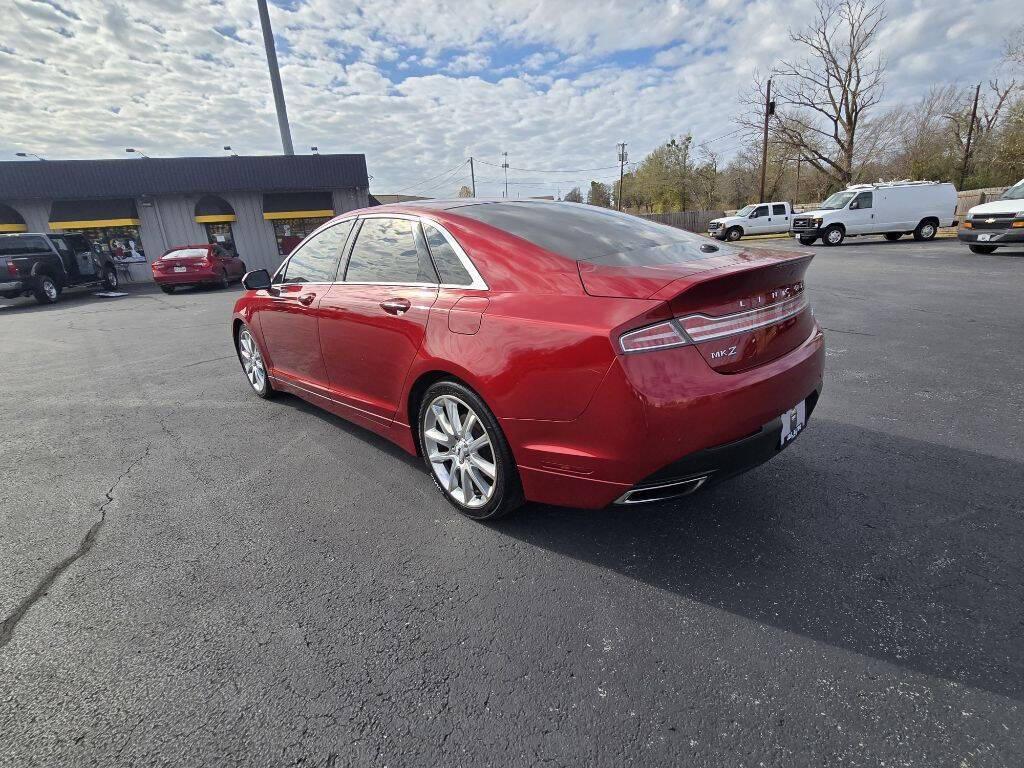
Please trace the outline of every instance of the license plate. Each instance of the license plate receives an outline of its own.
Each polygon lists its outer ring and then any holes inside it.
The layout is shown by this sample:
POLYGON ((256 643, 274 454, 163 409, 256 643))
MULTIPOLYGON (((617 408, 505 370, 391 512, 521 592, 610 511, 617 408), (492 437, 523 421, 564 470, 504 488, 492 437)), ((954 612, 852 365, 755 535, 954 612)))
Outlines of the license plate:
POLYGON ((988 234, 981 234, 976 238, 980 242, 985 242, 990 241, 992 235, 988 234))
POLYGON ((805 424, 806 418, 806 401, 802 401, 797 405, 783 414, 781 418, 782 424, 780 436, 780 447, 784 446, 793 440, 802 430, 805 424))
POLYGON ((182 273, 187 271, 187 267, 183 266, 178 266, 174 267, 173 271, 177 273, 182 273))

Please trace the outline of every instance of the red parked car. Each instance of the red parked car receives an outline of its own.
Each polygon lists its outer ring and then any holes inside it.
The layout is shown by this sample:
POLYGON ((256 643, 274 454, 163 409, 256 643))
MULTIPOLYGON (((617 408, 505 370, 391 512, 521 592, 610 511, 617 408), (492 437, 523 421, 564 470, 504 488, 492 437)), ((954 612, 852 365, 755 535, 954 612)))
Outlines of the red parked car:
POLYGON ((173 293, 176 287, 206 285, 212 285, 227 288, 234 280, 240 280, 247 270, 245 264, 234 252, 214 244, 198 244, 171 248, 151 265, 154 280, 165 293, 173 293))
POLYGON ((803 288, 810 255, 740 248, 615 211, 573 203, 459 200, 376 207, 339 216, 306 238, 273 275, 262 269, 245 275, 246 294, 235 305, 232 330, 240 360, 254 391, 262 397, 287 391, 382 435, 422 458, 440 490, 461 512, 478 519, 498 517, 527 500, 586 508, 654 501, 679 496, 762 463, 787 446, 801 432, 822 390, 824 342, 803 288))

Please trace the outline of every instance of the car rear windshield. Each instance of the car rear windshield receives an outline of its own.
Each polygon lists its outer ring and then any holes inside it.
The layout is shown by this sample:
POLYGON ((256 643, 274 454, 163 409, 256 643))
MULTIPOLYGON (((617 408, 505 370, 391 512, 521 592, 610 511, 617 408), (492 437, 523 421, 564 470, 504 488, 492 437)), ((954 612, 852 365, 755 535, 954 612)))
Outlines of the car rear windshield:
POLYGON ((208 249, 202 248, 183 248, 168 252, 161 258, 168 259, 201 258, 207 256, 208 252, 208 249))
POLYGON ((693 233, 623 213, 580 203, 561 203, 522 201, 476 204, 455 208, 453 213, 480 221, 519 237, 547 250, 571 259, 616 266, 655 266, 709 258, 714 255, 714 248, 700 249, 710 241, 693 233))
POLYGON ((0 255, 11 256, 41 252, 52 252, 45 238, 33 235, 0 235, 0 255))

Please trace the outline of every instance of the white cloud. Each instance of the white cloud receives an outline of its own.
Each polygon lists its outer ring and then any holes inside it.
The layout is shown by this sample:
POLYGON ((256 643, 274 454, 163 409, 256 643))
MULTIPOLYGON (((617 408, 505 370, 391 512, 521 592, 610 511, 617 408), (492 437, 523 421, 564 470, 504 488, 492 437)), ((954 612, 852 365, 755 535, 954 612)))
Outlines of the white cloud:
MULTIPOLYGON (((699 141, 733 131, 740 95, 755 74, 794 54, 787 29, 807 14, 811 0, 668 2, 465 0, 357 3, 352 0, 292 0, 287 7, 271 6, 295 146, 318 145, 324 152, 364 152, 378 192, 401 188, 476 156, 480 192, 498 192, 500 152, 508 150, 511 165, 532 168, 586 168, 615 165, 615 142, 625 139, 635 160, 670 136, 692 131, 699 141)), ((217 154, 224 143, 243 153, 274 153, 280 147, 255 4, 248 0, 15 0, 0 33, 0 154, 24 149, 52 157, 124 157, 124 146, 137 146, 156 155, 217 154)), ((972 83, 986 77, 998 59, 1002 32, 995 20, 1015 17, 1017 0, 978 0, 969 13, 935 0, 890 0, 879 48, 888 61, 888 100, 917 100, 931 83, 972 83)), ((512 185, 524 194, 550 192, 617 174, 610 170, 573 174, 510 173, 512 181, 545 180, 537 186, 512 185)), ((452 194, 466 178, 461 175, 424 192, 452 194)), ((714 145, 727 155, 736 150, 735 138, 714 145)))

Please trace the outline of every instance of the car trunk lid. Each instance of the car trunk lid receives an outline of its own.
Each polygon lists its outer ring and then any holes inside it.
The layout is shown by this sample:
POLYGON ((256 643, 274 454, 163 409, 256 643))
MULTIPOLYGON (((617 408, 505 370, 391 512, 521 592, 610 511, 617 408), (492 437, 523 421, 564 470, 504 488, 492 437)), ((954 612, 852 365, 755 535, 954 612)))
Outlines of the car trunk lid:
POLYGON ((676 321, 712 368, 721 373, 737 373, 772 361, 799 346, 812 333, 813 321, 805 293, 804 276, 812 255, 762 249, 748 249, 720 254, 699 260, 659 266, 612 266, 583 262, 578 263, 585 290, 592 295, 658 300, 667 302, 676 321))

